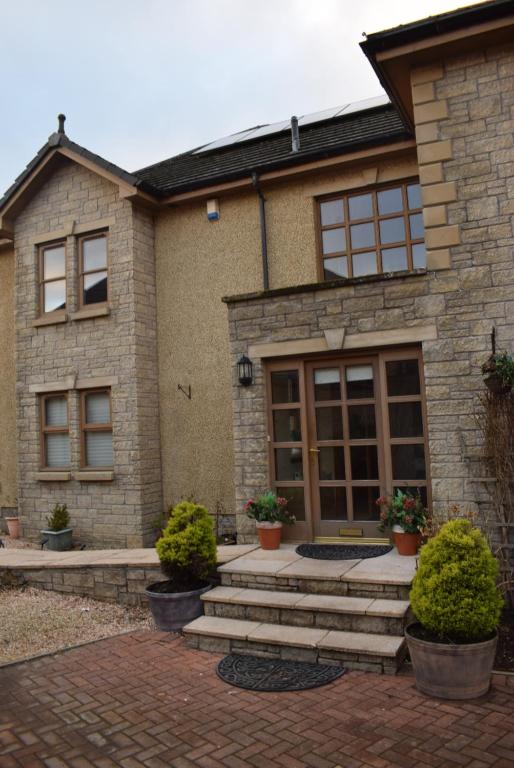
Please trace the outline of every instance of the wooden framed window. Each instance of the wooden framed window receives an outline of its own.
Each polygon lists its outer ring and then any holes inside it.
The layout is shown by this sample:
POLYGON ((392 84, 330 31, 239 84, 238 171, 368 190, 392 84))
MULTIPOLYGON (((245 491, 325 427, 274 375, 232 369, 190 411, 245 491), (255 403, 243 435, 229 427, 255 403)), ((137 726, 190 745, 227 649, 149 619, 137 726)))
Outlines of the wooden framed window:
POLYGON ((111 410, 111 394, 110 389, 99 389, 97 390, 89 390, 81 392, 81 467, 89 469, 113 469, 112 423, 111 410))
POLYGON ((68 401, 66 393, 41 395, 40 402, 41 446, 40 465, 44 469, 66 468, 70 466, 70 443, 69 428, 68 401))
POLYGON ((40 314, 46 314, 66 308, 66 251, 64 242, 43 245, 39 249, 39 271, 40 285, 39 292, 40 314))
POLYGON ((362 190, 318 200, 319 244, 321 279, 326 280, 356 277, 375 274, 426 268, 426 255, 424 241, 424 231, 420 185, 416 179, 393 183, 370 190, 362 190))
POLYGON ((106 304, 108 300, 108 270, 107 253, 108 241, 107 232, 84 236, 79 239, 79 271, 80 275, 79 302, 81 307, 86 307, 91 305, 106 304))

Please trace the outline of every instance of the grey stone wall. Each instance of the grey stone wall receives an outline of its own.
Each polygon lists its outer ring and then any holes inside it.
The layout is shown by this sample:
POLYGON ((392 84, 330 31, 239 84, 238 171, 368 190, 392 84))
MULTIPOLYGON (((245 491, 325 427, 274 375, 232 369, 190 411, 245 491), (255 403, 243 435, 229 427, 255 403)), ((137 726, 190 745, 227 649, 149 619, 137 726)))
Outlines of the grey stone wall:
POLYGON ((92 546, 141 546, 152 541, 151 523, 162 511, 161 491, 156 344, 155 279, 153 247, 153 222, 150 214, 133 208, 129 201, 119 198, 117 186, 66 160, 25 207, 15 223, 16 279, 16 349, 19 507, 23 535, 36 538, 44 524, 46 516, 56 502, 67 503, 75 538, 92 546), (32 389, 51 383, 111 376, 114 462, 114 479, 108 482, 82 481, 73 478, 73 471, 79 469, 79 397, 74 385, 67 385, 69 399, 72 460, 72 478, 66 481, 50 482, 38 480, 40 455, 38 395, 32 389), (92 231, 109 219, 109 268, 110 314, 89 319, 69 319, 62 323, 34 328, 38 312, 37 289, 37 242, 43 234, 68 228, 67 247, 68 315, 78 309, 77 280, 77 243, 73 228, 92 231))

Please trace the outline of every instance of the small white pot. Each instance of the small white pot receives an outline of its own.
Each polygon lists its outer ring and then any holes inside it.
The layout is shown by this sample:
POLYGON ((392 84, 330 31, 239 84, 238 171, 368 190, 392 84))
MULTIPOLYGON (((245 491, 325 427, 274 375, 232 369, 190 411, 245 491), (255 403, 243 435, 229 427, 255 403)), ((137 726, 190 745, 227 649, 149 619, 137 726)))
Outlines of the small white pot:
POLYGON ((271 529, 281 528, 283 523, 279 522, 268 522, 264 521, 262 522, 256 522, 256 528, 271 529))
POLYGON ((405 533, 405 532, 402 526, 398 524, 394 524, 392 528, 392 532, 395 533, 405 533))

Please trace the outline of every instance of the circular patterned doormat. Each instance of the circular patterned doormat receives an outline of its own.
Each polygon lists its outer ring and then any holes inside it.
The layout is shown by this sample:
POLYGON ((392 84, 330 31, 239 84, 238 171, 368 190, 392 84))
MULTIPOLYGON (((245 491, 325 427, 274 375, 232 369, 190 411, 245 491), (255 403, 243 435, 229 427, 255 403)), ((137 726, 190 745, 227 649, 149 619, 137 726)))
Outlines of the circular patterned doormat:
POLYGON ((394 548, 389 545, 384 545, 320 544, 305 543, 307 544, 300 544, 296 549, 296 553, 304 557, 308 558, 324 560, 339 560, 364 559, 378 557, 386 554, 394 548))
POLYGON ((243 655, 231 654, 220 661, 217 668, 217 673, 220 678, 231 685, 250 690, 267 692, 296 691, 318 687, 332 682, 344 674, 344 669, 339 666, 326 665, 275 659, 269 659, 243 655))

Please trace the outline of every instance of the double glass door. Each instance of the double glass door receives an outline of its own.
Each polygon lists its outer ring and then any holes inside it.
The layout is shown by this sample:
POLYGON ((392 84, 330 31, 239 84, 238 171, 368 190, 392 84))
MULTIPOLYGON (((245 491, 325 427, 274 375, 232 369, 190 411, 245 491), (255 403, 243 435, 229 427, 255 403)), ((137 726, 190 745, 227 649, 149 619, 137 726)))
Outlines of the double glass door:
POLYGON ((335 537, 348 535, 377 537, 380 510, 375 502, 380 495, 394 493, 397 488, 419 490, 427 503, 427 473, 425 416, 421 356, 418 349, 310 361, 300 360, 269 363, 267 367, 269 415, 270 470, 273 488, 286 499, 298 522, 289 531, 289 538, 309 540, 314 537, 335 537))

